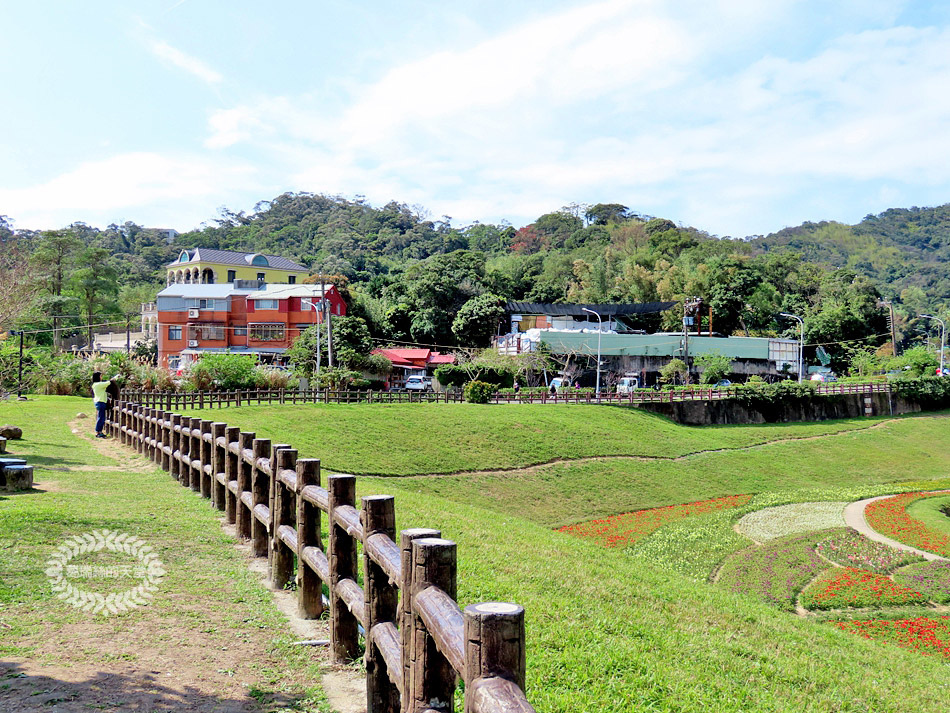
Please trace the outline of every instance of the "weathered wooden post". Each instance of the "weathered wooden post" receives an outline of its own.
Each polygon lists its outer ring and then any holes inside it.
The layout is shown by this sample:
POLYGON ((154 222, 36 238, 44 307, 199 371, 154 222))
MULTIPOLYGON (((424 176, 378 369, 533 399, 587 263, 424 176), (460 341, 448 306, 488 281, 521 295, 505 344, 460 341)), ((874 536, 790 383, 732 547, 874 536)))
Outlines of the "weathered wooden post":
POLYGON ((214 422, 211 429, 212 437, 212 474, 211 478, 212 496, 212 502, 217 509, 223 511, 225 507, 227 481, 221 483, 219 476, 223 476, 226 471, 226 448, 227 444, 224 440, 227 428, 226 424, 222 422, 214 422), (219 440, 224 441, 224 445, 219 444, 219 440))
POLYGON ((412 542, 417 539, 428 538, 441 538, 441 531, 428 528, 414 528, 400 531, 401 577, 400 585, 401 595, 399 603, 398 622, 400 634, 402 665, 403 694, 401 708, 404 713, 411 713, 412 700, 409 693, 410 669, 413 661, 410 632, 412 627, 412 614, 411 595, 413 567, 412 562, 412 542))
POLYGON ((189 449, 190 456, 192 460, 190 471, 190 487, 193 492, 201 492, 201 479, 203 472, 201 469, 202 451, 201 426, 202 422, 200 418, 194 417, 190 419, 190 433, 191 441, 189 449))
POLYGON ((320 486, 320 459, 299 459, 296 464, 297 511, 298 561, 297 575, 298 595, 298 613, 302 618, 309 619, 319 618, 324 610, 322 595, 322 582, 318 575, 307 565, 303 562, 303 553, 306 547, 313 547, 324 550, 321 538, 321 511, 317 506, 304 500, 302 493, 307 486, 320 486))
POLYGON ((253 463, 251 473, 251 527, 252 551, 255 557, 266 557, 268 553, 267 526, 254 513, 255 508, 261 504, 267 505, 269 500, 268 495, 269 477, 260 466, 260 461, 270 459, 271 455, 271 443, 269 439, 259 439, 255 438, 252 442, 252 457, 253 463))
POLYGON ((169 471, 172 477, 177 480, 180 478, 181 466, 180 458, 181 440, 179 430, 181 426, 181 416, 178 414, 171 414, 170 439, 171 454, 169 471))
POLYGON ((208 498, 212 498, 212 491, 214 480, 214 468, 209 476, 204 467, 213 463, 213 457, 214 443, 206 439, 212 434, 212 420, 200 420, 200 464, 199 468, 200 488, 202 496, 208 498))
MULTIPOLYGON (((439 650, 433 637, 413 605, 411 623, 408 633, 410 640, 410 671, 408 695, 410 711, 428 709, 452 713, 456 679, 455 670, 446 658, 439 650)), ((412 542, 412 581, 409 595, 413 600, 421 593, 432 586, 444 591, 454 602, 456 598, 456 571, 457 555, 455 542, 440 538, 420 538, 412 542)))
POLYGON ((296 516, 295 495, 279 478, 281 471, 296 470, 297 449, 278 446, 275 450, 275 459, 274 476, 271 482, 272 501, 271 510, 272 525, 271 540, 271 576, 272 584, 275 589, 283 589, 292 577, 294 553, 280 538, 280 527, 294 525, 296 516))
POLYGON ((232 444, 239 444, 240 430, 236 427, 227 427, 225 435, 226 446, 225 451, 225 518, 227 523, 232 524, 236 523, 237 509, 237 501, 240 493, 235 494, 231 489, 232 483, 237 483, 239 479, 240 465, 240 457, 232 451, 232 444))
POLYGON ((465 673, 465 713, 473 713, 477 710, 531 710, 511 707, 510 698, 501 697, 508 689, 504 682, 513 683, 523 691, 525 684, 526 656, 524 610, 521 606, 509 603, 484 603, 467 606, 464 611, 465 673), (486 679, 496 679, 497 686, 486 685, 486 679))
POLYGON ((372 634, 376 625, 388 622, 395 624, 398 618, 398 584, 389 580, 388 574, 367 554, 367 544, 372 536, 381 535, 391 540, 395 540, 395 521, 394 498, 387 495, 363 496, 361 513, 364 535, 364 592, 366 631, 365 664, 367 675, 367 713, 399 713, 400 699, 398 688, 390 680, 382 653, 373 641, 372 634))
POLYGON ((270 520, 269 535, 267 544, 268 550, 267 554, 269 566, 273 567, 274 539, 276 533, 275 518, 275 503, 280 485, 277 479, 279 472, 278 462, 280 452, 293 447, 289 444, 277 444, 272 446, 270 457, 270 473, 267 493, 268 499, 267 503, 270 520))
POLYGON ((338 524, 335 517, 335 510, 343 506, 353 506, 355 502, 355 477, 348 475, 333 475, 328 478, 329 510, 329 555, 331 634, 331 645, 334 658, 338 661, 352 661, 358 657, 358 620, 349 610, 338 592, 340 580, 349 579, 356 581, 358 569, 357 540, 338 524))
POLYGON ((239 537, 247 539, 251 538, 251 522, 252 514, 243 501, 243 494, 251 491, 252 473, 252 468, 246 457, 256 436, 253 432, 241 432, 239 438, 240 454, 238 460, 238 485, 236 497, 236 517, 237 533, 239 537))
POLYGON ((171 443, 171 434, 170 425, 171 413, 164 410, 160 412, 161 423, 160 428, 161 447, 160 460, 160 467, 166 471, 170 471, 170 464, 171 460, 169 456, 169 451, 171 443))

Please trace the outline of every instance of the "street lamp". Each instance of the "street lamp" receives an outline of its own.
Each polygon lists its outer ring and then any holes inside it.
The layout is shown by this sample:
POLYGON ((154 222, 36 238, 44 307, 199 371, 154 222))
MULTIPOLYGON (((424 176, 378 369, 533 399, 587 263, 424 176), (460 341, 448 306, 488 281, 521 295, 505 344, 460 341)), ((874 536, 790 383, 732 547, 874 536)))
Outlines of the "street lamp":
POLYGON ((596 312, 587 308, 581 308, 583 311, 596 316, 598 320, 598 337, 597 360, 596 383, 596 390, 595 388, 598 403, 600 403, 600 382, 601 360, 601 349, 602 323, 601 316, 596 312))
POLYGON ((798 380, 801 384, 803 380, 803 351, 804 329, 804 321, 802 317, 787 313, 780 313, 781 316, 798 320, 800 324, 799 356, 798 373, 798 380))
POLYGON ((944 369, 945 357, 944 358, 946 343, 946 325, 944 321, 938 317, 926 314, 920 314, 919 316, 937 321, 941 326, 941 340, 940 363, 940 375, 943 376, 945 375, 944 369))

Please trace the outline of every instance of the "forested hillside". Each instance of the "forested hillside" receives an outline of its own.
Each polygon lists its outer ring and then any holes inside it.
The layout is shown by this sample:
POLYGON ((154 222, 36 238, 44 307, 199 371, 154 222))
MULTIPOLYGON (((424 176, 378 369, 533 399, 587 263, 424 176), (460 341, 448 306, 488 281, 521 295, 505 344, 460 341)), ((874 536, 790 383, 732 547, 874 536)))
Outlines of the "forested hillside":
MULTIPOLYGON (((6 243, 29 258, 31 271, 42 287, 31 311, 23 316, 32 326, 50 323, 54 314, 71 315, 60 326, 133 312, 163 285, 163 268, 182 248, 199 246, 282 254, 334 279, 350 295, 352 313, 365 319, 374 339, 476 347, 490 336, 478 327, 498 314, 504 300, 569 301, 592 303, 677 300, 698 295, 712 312, 713 328, 721 334, 797 336, 796 324, 777 315, 784 312, 806 316, 806 339, 842 356, 859 348, 874 349, 890 341, 882 297, 896 304, 898 338, 906 342, 918 339, 926 325, 915 316, 925 310, 947 311, 950 280, 945 269, 950 255, 950 206, 890 210, 851 226, 835 223, 809 223, 752 240, 720 239, 665 219, 643 216, 620 204, 573 205, 541 216, 527 226, 479 224, 453 228, 448 217, 433 221, 419 208, 393 202, 377 209, 366 202, 306 193, 288 193, 258 204, 251 215, 223 210, 218 219, 169 243, 157 232, 129 222, 99 230, 78 223, 60 231, 6 233, 6 243)), ((673 309, 640 325, 652 329, 679 329, 681 314, 673 309)))

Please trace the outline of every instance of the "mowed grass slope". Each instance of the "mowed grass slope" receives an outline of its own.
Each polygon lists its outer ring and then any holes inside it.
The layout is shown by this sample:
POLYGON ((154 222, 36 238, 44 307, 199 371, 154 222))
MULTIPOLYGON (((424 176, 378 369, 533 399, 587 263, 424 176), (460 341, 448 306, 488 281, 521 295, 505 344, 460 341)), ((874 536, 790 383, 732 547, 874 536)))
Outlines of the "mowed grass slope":
POLYGON ((290 443, 301 452, 319 454, 325 468, 358 474, 406 475, 517 468, 556 460, 618 455, 671 458, 698 451, 739 448, 779 439, 797 439, 869 427, 874 421, 869 419, 827 422, 697 428, 680 426, 653 414, 627 407, 586 405, 502 405, 480 406, 468 404, 312 405, 266 405, 216 410, 185 410, 186 415, 222 421, 276 442, 290 443))
MULTIPOLYGON (((625 422, 643 448, 654 447, 668 456, 710 449, 710 442, 740 446, 849 429, 854 433, 675 461, 636 462, 637 472, 624 470, 634 462, 611 461, 617 473, 604 477, 603 462, 578 464, 573 486, 560 488, 538 476, 549 468, 507 473, 499 482, 524 480, 517 488, 486 487, 486 476, 358 479, 359 494, 391 493, 396 496, 398 527, 435 527, 459 544, 459 603, 491 600, 516 601, 526 607, 528 642, 528 695, 539 711, 800 712, 890 712, 946 710, 950 701, 947 663, 858 638, 815 620, 800 619, 702 581, 687 578, 620 549, 609 550, 549 529, 552 522, 586 520, 600 511, 615 513, 639 502, 658 505, 697 500, 697 489, 718 489, 724 495, 772 488, 772 478, 790 488, 819 478, 831 483, 876 483, 947 476, 945 419, 910 418, 867 431, 854 431, 870 421, 745 428, 688 429, 624 409, 563 408, 564 415, 538 411, 500 416, 509 407, 462 407, 451 417, 459 423, 458 431, 441 431, 439 459, 452 465, 469 458, 467 437, 491 430, 482 421, 517 417, 536 430, 534 439, 561 445, 568 413, 585 422, 588 436, 604 427, 600 419, 637 416, 625 422), (897 451, 877 468, 872 445, 877 435, 897 451), (559 500, 583 482, 587 490, 566 507, 559 500), (922 457, 914 457, 927 439, 938 441, 922 457), (695 462, 688 470, 655 470, 695 462)), ((417 428, 400 429, 397 422, 378 432, 376 428, 393 420, 390 408, 343 407, 314 409, 322 418, 303 420, 301 410, 270 407, 251 424, 236 418, 243 409, 222 412, 223 421, 296 446, 303 457, 323 457, 325 466, 342 471, 360 471, 375 451, 382 460, 392 451, 424 461, 427 444, 418 442, 417 428), (332 418, 349 423, 353 438, 335 429, 332 448, 325 429, 332 418)), ((186 502, 194 538, 219 536, 210 506, 162 475, 118 509, 162 512, 186 502), (207 517, 191 511, 191 506, 207 508, 207 517)), ((479 446, 486 460, 500 462, 517 450, 520 459, 530 455, 523 439, 500 436, 479 446)), ((409 415, 442 407, 413 407, 409 415)))

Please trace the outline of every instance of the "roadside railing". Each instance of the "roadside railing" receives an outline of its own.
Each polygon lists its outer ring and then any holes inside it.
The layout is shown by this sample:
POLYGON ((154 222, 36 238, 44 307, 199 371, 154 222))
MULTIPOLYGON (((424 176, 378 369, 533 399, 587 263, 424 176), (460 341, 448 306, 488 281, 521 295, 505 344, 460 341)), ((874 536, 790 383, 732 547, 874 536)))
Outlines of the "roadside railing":
POLYGON ((452 713, 457 680, 464 682, 465 713, 531 713, 534 709, 525 698, 525 636, 524 609, 516 604, 493 602, 471 605, 462 610, 456 602, 457 555, 455 542, 442 538, 439 529, 410 529, 395 533, 394 497, 387 495, 363 496, 357 508, 354 475, 331 475, 323 488, 319 459, 303 458, 288 444, 277 444, 221 422, 193 418, 132 402, 120 401, 107 422, 108 430, 124 444, 151 459, 184 486, 209 499, 250 543, 254 557, 267 558, 272 586, 282 588, 295 579, 299 616, 317 619, 329 608, 332 656, 339 663, 360 658, 360 630, 364 632, 364 654, 368 713, 452 713), (327 517, 328 538, 324 543, 321 528, 323 515, 327 517), (324 602, 323 587, 330 593, 324 602))
MULTIPOLYGON (((461 391, 398 391, 257 389, 249 390, 177 392, 122 390, 120 399, 155 408, 161 408, 169 411, 179 409, 208 409, 265 404, 296 404, 319 403, 353 404, 434 403, 459 403, 465 401, 461 391)), ((599 400, 594 391, 568 389, 552 394, 548 392, 496 393, 492 398, 492 403, 591 404, 629 404, 686 401, 711 401, 733 398, 742 393, 742 387, 733 386, 724 388, 698 387, 654 390, 645 389, 624 393, 602 392, 599 400)), ((814 392, 819 395, 832 395, 889 393, 890 385, 885 382, 817 384, 814 392)))

